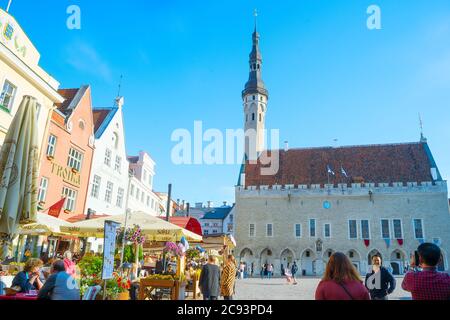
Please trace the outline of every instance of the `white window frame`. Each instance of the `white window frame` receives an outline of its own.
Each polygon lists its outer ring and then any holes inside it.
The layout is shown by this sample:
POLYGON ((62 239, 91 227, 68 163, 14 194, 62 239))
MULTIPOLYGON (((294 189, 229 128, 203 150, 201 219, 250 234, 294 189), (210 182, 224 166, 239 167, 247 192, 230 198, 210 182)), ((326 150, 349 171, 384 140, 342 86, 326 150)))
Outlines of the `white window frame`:
POLYGON ((11 113, 14 103, 15 98, 17 91, 17 86, 13 84, 10 80, 6 79, 3 81, 3 85, 0 94, 0 105, 2 108, 3 109, 8 112, 11 113), (13 88, 12 92, 10 96, 9 102, 7 106, 3 105, 5 97, 5 93, 4 91, 7 83, 8 83, 9 86, 13 88))
POLYGON ((49 179, 46 177, 41 177, 41 180, 39 185, 38 198, 38 202, 45 202, 46 199, 49 182, 49 179), (43 186, 43 182, 45 181, 45 186, 43 186))
POLYGON ((414 239, 426 239, 425 231, 424 220, 423 218, 413 218, 412 221, 412 225, 413 229, 414 239), (415 220, 419 220, 421 221, 422 233, 423 238, 417 238, 415 228, 415 220))
POLYGON ((391 224, 391 223, 390 219, 385 218, 381 218, 383 219, 380 219, 380 233, 381 239, 392 239, 391 224), (387 221, 388 223, 388 234, 389 232, 388 238, 385 238, 383 234, 383 221, 387 221))
POLYGON ((104 160, 104 164, 108 166, 109 167, 111 167, 111 162, 112 152, 108 147, 105 151, 104 160))
POLYGON ((317 219, 315 218, 309 218, 308 221, 308 232, 309 238, 317 238, 317 219), (313 237, 311 234, 311 223, 312 219, 314 222, 314 231, 315 233, 313 237))
POLYGON ((69 150, 68 160, 67 162, 67 166, 76 170, 79 172, 80 172, 82 167, 84 155, 82 152, 73 147, 72 146, 69 150))
POLYGON ((64 210, 70 211, 71 212, 75 212, 76 208, 77 192, 77 191, 65 186, 63 187, 62 196, 66 198, 64 205, 64 210))
POLYGON ((392 221, 392 232, 393 238, 398 239, 404 239, 404 234, 403 223, 402 219, 398 218, 393 218, 392 221), (395 220, 401 221, 400 222, 401 238, 396 238, 395 231, 394 219, 395 220))
POLYGON ((295 223, 294 226, 294 236, 297 240, 298 239, 302 238, 303 233, 302 230, 302 224, 300 223, 295 223), (297 234, 297 226, 299 226, 300 235, 298 237, 297 234))
POLYGON ((113 195, 114 183, 110 181, 107 181, 107 183, 105 191, 105 196, 104 201, 108 203, 111 203, 112 201, 113 195))
POLYGON ((91 189, 91 197, 98 199, 99 198, 101 183, 102 178, 99 176, 94 174, 91 189), (96 178, 98 178, 98 181, 96 181, 96 178))
POLYGON ((115 162, 115 171, 118 171, 116 172, 121 173, 121 169, 122 159, 120 156, 116 155, 115 162))
POLYGON ((248 230, 249 234, 248 232, 250 238, 254 238, 256 235, 256 224, 252 223, 249 223, 249 232, 248 230), (251 233, 252 227, 253 225, 253 236, 251 233))
POLYGON ((125 190, 124 189, 119 187, 118 190, 116 200, 116 206, 120 208, 122 208, 123 207, 124 193, 125 190))
POLYGON ((323 225, 323 237, 326 239, 330 239, 332 236, 331 223, 327 222, 326 221, 323 225), (326 230, 325 226, 328 225, 329 225, 329 235, 327 238, 326 234, 325 230, 326 230))
POLYGON ((360 234, 361 239, 366 240, 371 240, 371 233, 370 220, 368 219, 361 219, 359 224, 360 224, 361 231, 360 234), (363 230, 362 223, 363 221, 367 221, 368 229, 368 238, 363 238, 363 230))
POLYGON ((359 233, 358 226, 358 220, 356 219, 349 219, 347 220, 348 238, 350 240, 357 240, 358 238, 359 233), (350 236, 352 235, 351 234, 350 223, 351 221, 355 221, 355 228, 356 234, 354 238, 350 236))
POLYGON ((267 223, 266 226, 266 237, 271 238, 275 237, 274 236, 274 227, 273 223, 267 223), (271 235, 268 234, 269 225, 271 226, 271 235))
POLYGON ((54 157, 56 149, 56 146, 58 138, 54 135, 50 134, 47 142, 47 146, 46 155, 49 156, 54 157))

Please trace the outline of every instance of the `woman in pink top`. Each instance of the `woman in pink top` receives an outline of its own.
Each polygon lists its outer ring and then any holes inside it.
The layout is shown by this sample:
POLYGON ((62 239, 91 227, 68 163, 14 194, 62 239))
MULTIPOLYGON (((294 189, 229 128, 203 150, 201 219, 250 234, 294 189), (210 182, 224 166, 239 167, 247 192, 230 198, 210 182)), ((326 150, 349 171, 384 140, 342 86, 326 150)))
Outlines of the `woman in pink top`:
POLYGON ((66 251, 64 254, 64 262, 66 273, 74 277, 76 276, 76 268, 75 264, 72 260, 72 255, 70 251, 66 251))
POLYGON ((361 279, 357 271, 349 259, 345 254, 336 251, 330 258, 323 278, 316 289, 315 298, 317 300, 370 300, 369 292, 363 284, 361 279))

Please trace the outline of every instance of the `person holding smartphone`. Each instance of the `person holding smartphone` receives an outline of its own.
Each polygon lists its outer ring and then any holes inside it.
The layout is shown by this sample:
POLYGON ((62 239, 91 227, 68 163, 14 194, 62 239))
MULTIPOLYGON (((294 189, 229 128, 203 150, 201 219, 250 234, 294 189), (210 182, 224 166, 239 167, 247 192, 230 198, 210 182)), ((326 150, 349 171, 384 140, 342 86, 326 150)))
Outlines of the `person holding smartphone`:
POLYGON ((44 284, 40 278, 40 270, 43 265, 42 260, 33 258, 31 258, 25 263, 24 270, 18 273, 13 280, 11 287, 19 289, 18 293, 27 293, 33 290, 40 290, 44 284))
POLYGON ((411 257, 410 267, 415 271, 408 272, 405 276, 401 287, 406 291, 411 292, 413 300, 450 300, 450 275, 446 273, 437 271, 437 266, 441 258, 441 250, 437 245, 430 243, 424 243, 419 246, 417 250, 411 257), (421 267, 421 271, 418 271, 418 267, 421 267))

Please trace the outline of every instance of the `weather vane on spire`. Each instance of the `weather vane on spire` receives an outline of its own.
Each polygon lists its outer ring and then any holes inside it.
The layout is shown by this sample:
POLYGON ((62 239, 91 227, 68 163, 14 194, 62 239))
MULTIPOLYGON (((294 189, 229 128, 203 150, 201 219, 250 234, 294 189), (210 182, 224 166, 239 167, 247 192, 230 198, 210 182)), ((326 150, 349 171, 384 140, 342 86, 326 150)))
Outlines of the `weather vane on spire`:
POLYGON ((256 31, 257 23, 258 12, 256 8, 254 10, 255 26, 255 29, 256 31))
POLYGON ((118 92, 117 96, 119 97, 120 96, 122 83, 123 75, 122 76, 121 74, 119 83, 118 88, 118 92))
POLYGON ((422 118, 420 112, 419 115, 419 123, 420 127, 421 141, 426 141, 426 138, 424 137, 423 130, 423 123, 422 118))

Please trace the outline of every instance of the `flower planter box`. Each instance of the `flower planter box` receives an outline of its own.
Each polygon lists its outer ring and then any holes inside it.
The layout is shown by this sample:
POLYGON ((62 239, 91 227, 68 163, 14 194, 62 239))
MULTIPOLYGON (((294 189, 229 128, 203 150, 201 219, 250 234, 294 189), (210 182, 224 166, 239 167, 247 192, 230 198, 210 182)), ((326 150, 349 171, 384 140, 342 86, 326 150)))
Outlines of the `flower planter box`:
POLYGON ((117 300, 121 301, 125 301, 130 300, 130 296, 129 291, 125 291, 125 292, 118 293, 120 294, 118 295, 117 300))

